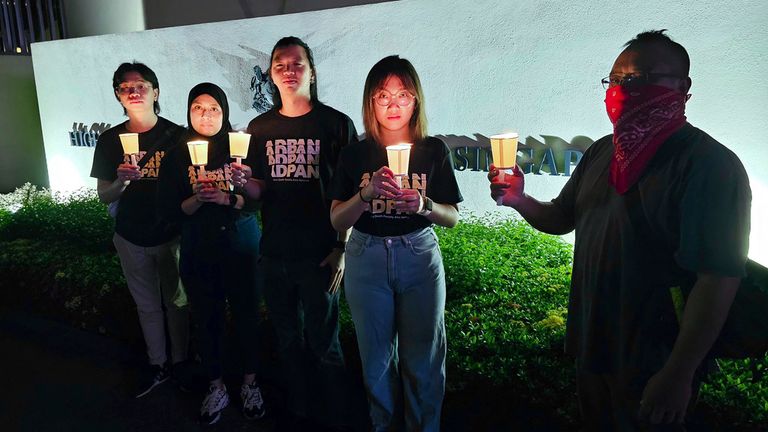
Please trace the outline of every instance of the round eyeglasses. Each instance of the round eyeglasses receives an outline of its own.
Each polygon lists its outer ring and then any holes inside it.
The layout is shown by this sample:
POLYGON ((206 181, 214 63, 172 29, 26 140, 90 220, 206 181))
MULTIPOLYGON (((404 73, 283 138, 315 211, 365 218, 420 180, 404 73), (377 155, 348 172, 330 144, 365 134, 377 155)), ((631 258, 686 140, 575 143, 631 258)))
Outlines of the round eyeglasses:
POLYGON ((373 99, 377 105, 387 107, 391 105, 393 101, 398 105, 402 107, 407 106, 412 103, 415 98, 413 94, 405 90, 400 91, 395 94, 383 90, 376 93, 373 97, 373 99))

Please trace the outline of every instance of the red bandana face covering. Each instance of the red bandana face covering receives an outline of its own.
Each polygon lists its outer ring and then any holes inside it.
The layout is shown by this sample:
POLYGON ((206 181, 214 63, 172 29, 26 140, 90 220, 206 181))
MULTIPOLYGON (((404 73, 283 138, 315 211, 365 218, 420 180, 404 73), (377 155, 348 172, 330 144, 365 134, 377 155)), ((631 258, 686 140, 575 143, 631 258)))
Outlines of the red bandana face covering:
POLYGON ((637 182, 649 162, 661 145, 676 131, 685 124, 686 120, 684 113, 687 96, 677 91, 657 85, 647 85, 629 90, 620 85, 607 89, 605 101, 608 115, 614 126, 613 142, 614 146, 614 154, 611 162, 609 180, 619 194, 623 194, 637 182))

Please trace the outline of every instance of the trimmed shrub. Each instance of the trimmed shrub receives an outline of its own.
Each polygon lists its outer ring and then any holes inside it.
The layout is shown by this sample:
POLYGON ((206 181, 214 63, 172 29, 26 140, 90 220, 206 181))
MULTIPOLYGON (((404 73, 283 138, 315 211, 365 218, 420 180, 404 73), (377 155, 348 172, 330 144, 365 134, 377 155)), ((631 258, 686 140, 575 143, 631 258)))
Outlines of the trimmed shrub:
MULTIPOLYGON (((573 361, 562 353, 573 248, 558 238, 536 232, 527 223, 519 221, 492 222, 481 218, 468 218, 452 229, 437 228, 447 278, 446 322, 448 341, 446 415, 457 410, 467 412, 467 430, 509 430, 512 416, 526 415, 542 424, 522 423, 538 429, 565 429, 577 426, 573 361), (501 418, 494 423, 485 421, 489 417, 501 418)), ((0 300, 5 307, 19 305, 67 320, 77 326, 124 337, 141 338, 132 301, 128 293, 117 257, 111 249, 113 222, 93 191, 82 191, 63 197, 27 184, 12 194, 0 196, 0 300)), ((768 366, 768 358, 758 361, 722 361, 720 370, 702 387, 701 398, 715 426, 726 428, 768 428, 768 384, 764 375, 768 366)), ((349 358, 357 357, 354 332, 345 301, 341 301, 342 342, 349 358)))

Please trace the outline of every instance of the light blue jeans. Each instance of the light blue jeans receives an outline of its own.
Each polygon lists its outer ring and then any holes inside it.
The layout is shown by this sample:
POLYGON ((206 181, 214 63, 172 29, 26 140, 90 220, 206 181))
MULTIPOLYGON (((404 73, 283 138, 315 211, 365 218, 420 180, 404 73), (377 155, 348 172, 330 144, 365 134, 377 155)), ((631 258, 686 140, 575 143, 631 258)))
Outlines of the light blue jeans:
POLYGON ((444 319, 445 293, 445 275, 436 235, 431 228, 424 228, 403 236, 391 237, 372 236, 353 230, 347 244, 346 252, 345 291, 355 328, 361 357, 365 384, 370 404, 370 415, 375 431, 401 430, 404 422, 407 431, 439 431, 441 410, 445 384, 446 341, 444 319))

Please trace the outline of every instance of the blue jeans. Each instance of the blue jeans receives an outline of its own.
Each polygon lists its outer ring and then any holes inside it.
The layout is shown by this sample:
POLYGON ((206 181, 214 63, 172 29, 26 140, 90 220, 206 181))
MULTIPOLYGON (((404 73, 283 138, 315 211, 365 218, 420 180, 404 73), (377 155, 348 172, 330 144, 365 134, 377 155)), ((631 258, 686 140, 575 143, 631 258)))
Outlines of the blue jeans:
POLYGON ((375 432, 401 429, 403 420, 408 431, 439 431, 441 408, 444 393, 446 344, 444 317, 445 295, 445 277, 441 255, 434 231, 430 228, 424 228, 403 236, 391 237, 372 236, 353 230, 347 244, 345 279, 345 291, 357 335, 365 383, 370 405, 370 413, 375 432))

